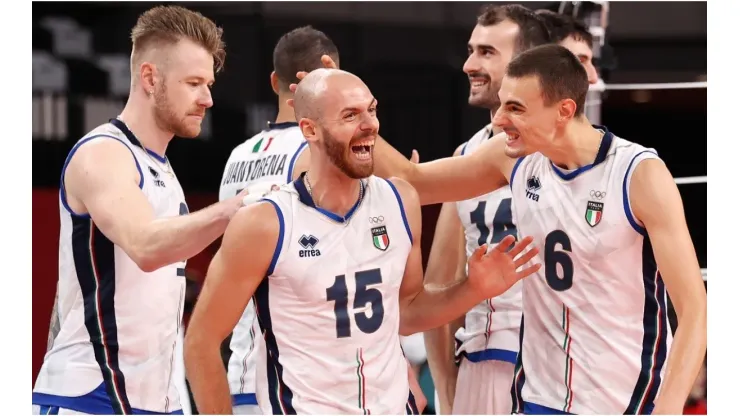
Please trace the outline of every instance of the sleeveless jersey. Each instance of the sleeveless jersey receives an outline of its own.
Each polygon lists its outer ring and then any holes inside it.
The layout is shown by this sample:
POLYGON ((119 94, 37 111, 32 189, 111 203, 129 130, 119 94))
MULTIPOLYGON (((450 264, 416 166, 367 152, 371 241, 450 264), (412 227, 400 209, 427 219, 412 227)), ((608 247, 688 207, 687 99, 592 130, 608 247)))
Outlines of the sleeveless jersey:
POLYGON ((64 185, 64 172, 74 153, 89 140, 118 140, 130 150, 140 176, 139 186, 151 205, 157 218, 187 214, 188 210, 182 189, 175 175, 163 169, 164 158, 148 153, 121 120, 115 119, 96 128, 75 144, 68 156, 62 171, 60 198, 60 236, 58 290, 56 312, 59 325, 58 333, 50 335, 51 346, 45 357, 33 391, 33 404, 55 406, 93 414, 129 413, 140 411, 171 413, 181 408, 173 373, 174 352, 179 333, 185 294, 185 261, 168 265, 149 273, 142 271, 121 247, 114 245, 100 230, 89 214, 75 214, 67 203, 64 185))
POLYGON ((521 347, 512 390, 513 412, 536 412, 544 408, 576 414, 649 414, 661 384, 672 336, 668 321, 665 288, 657 269, 647 232, 633 216, 629 198, 629 187, 634 170, 642 160, 659 159, 655 151, 616 137, 603 127, 595 126, 605 132, 595 163, 570 171, 558 168, 539 152, 517 160, 511 176, 514 216, 521 236, 533 236, 541 249, 535 260, 543 265, 539 271, 523 280, 523 315, 521 347))
MULTIPOLYGON (((221 201, 235 196, 243 189, 262 185, 284 185, 292 181, 294 165, 307 144, 296 122, 276 123, 269 123, 268 128, 236 147, 232 152, 227 163, 220 186, 219 197, 221 201)), ((255 315, 254 303, 250 301, 233 332, 230 344, 231 354, 228 364, 228 379, 234 405, 257 404, 255 393, 256 356, 255 349, 255 337, 260 331, 255 315)))
MULTIPOLYGON (((456 334, 456 340, 459 345, 458 352, 472 362, 491 360, 505 361, 514 364, 519 350, 519 330, 521 319, 521 281, 501 295, 487 300, 477 305, 466 314, 464 327, 459 329, 456 334)), ((503 187, 490 193, 468 200, 457 202, 458 215, 464 228, 467 258, 482 244, 496 245, 507 235, 517 236, 517 229, 512 220, 512 212, 511 208, 512 196, 509 187, 503 187)), ((468 141, 463 149, 461 154, 467 154, 474 151, 493 135, 490 125, 482 129, 468 141)))
POLYGON ((364 196, 344 218, 315 207, 302 179, 285 186, 282 190, 269 194, 265 199, 274 205, 280 220, 280 238, 267 275, 256 291, 254 298, 266 348, 257 348, 260 361, 257 370, 258 401, 264 414, 405 414, 413 403, 408 383, 406 361, 401 349, 399 333, 399 292, 412 243, 410 230, 399 193, 389 181, 372 176, 364 182, 364 196))

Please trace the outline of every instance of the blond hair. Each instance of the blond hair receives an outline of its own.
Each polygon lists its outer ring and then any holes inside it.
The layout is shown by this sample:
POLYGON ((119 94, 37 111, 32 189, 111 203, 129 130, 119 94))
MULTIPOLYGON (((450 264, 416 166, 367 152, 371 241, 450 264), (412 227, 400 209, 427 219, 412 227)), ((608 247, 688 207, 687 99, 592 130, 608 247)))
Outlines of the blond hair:
POLYGON ((182 39, 187 39, 201 46, 212 54, 214 61, 214 68, 216 72, 220 71, 223 67, 225 59, 225 45, 221 37, 223 32, 222 28, 216 26, 213 21, 199 13, 179 6, 157 6, 147 11, 140 16, 131 32, 131 38, 133 45, 133 57, 155 44, 173 44, 182 39))

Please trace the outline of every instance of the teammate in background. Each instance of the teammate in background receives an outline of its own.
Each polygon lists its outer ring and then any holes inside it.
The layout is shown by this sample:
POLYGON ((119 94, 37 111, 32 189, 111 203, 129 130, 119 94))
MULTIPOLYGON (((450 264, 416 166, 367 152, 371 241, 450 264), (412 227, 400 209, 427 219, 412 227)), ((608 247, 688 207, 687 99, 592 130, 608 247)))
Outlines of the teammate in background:
POLYGON ((299 179, 266 197, 264 201, 241 210, 229 225, 219 252, 214 257, 186 338, 185 361, 198 408, 206 414, 224 414, 232 409, 225 372, 219 358, 219 343, 230 332, 254 293, 258 318, 265 337, 266 349, 258 348, 261 363, 258 367, 258 400, 264 413, 285 413, 400 414, 414 406, 406 377, 398 377, 408 367, 400 347, 399 332, 404 335, 432 328, 460 316, 483 299, 501 293, 524 276, 533 273, 539 265, 516 271, 536 254, 536 250, 523 252, 532 239, 527 237, 506 253, 514 239, 510 237, 487 254, 484 246, 470 259, 468 280, 439 289, 423 286, 420 245, 420 207, 414 189, 401 180, 373 177, 373 149, 379 125, 376 115, 377 102, 360 78, 343 71, 321 69, 312 72, 299 86, 295 96, 296 117, 312 151, 309 169, 299 179))
POLYGON ((86 134, 70 151, 61 174, 60 209, 61 216, 58 303, 55 309, 59 324, 33 390, 33 413, 79 412, 97 414, 130 414, 134 412, 172 413, 180 410, 180 402, 172 374, 175 345, 181 321, 185 290, 185 261, 201 251, 223 233, 230 219, 241 206, 242 195, 221 202, 189 215, 183 192, 164 152, 174 135, 189 138, 198 136, 205 111, 213 105, 210 87, 225 58, 221 29, 203 15, 178 6, 155 7, 141 15, 132 31, 131 86, 128 102, 120 116, 86 134))
POLYGON ((535 12, 544 22, 548 29, 552 42, 560 45, 568 49, 579 59, 587 73, 589 84, 597 84, 599 76, 593 62, 593 36, 584 23, 571 17, 542 9, 535 12))
MULTIPOLYGON (((327 55, 334 63, 339 64, 339 53, 334 43, 324 33, 309 26, 304 26, 288 32, 279 39, 273 51, 273 71, 270 76, 271 87, 278 98, 278 113, 274 123, 269 123, 266 129, 235 148, 232 152, 226 165, 220 187, 219 200, 225 200, 234 196, 243 189, 248 189, 251 193, 248 198, 258 199, 264 192, 277 185, 281 186, 298 178, 308 167, 310 155, 306 140, 298 126, 293 108, 286 103, 287 98, 294 94, 288 89, 291 82, 297 82, 296 73, 300 71, 310 71, 324 66, 321 60, 323 55, 327 55)), ((231 354, 228 365, 228 378, 234 406, 234 414, 261 414, 256 398, 255 381, 257 358, 254 342, 261 342, 260 330, 255 313, 254 302, 250 301, 234 330, 230 343, 231 354)), ((420 409, 425 408, 426 402, 414 373, 410 373, 413 393, 420 409)))
MULTIPOLYGON (((438 414, 509 414, 511 410, 511 387, 519 344, 519 330, 521 318, 521 284, 516 284, 505 293, 476 305, 463 319, 426 331, 425 338, 429 362, 439 402, 438 414), (455 357, 461 357, 459 369, 455 357)), ((445 285, 460 279, 465 279, 467 258, 482 244, 495 245, 508 235, 517 237, 517 230, 511 216, 511 190, 505 186, 490 193, 466 201, 445 203, 440 211, 425 276, 425 283, 445 285)), ((533 47, 550 42, 548 30, 540 19, 530 10, 520 5, 512 4, 501 6, 487 6, 482 9, 468 43, 469 56, 463 67, 471 84, 468 104, 486 108, 493 113, 500 105, 498 93, 507 64, 516 55, 533 47)), ((469 154, 499 131, 488 124, 455 150, 454 155, 469 154)))
POLYGON ((591 125, 583 113, 588 86, 588 75, 577 58, 562 46, 544 45, 519 54, 508 66, 498 95, 502 104, 493 117, 493 125, 506 132, 489 139, 471 154, 429 162, 395 167, 417 190, 422 204, 468 199, 510 184, 513 197, 513 216, 520 235, 533 235, 542 252, 536 259, 545 265, 534 277, 523 281, 523 318, 518 359, 512 391, 513 412, 606 414, 627 413, 680 414, 706 352, 706 294, 693 244, 686 225, 681 198, 670 172, 654 151, 615 136, 604 127, 591 125), (667 319, 666 288, 675 306, 679 324, 673 341, 667 319))

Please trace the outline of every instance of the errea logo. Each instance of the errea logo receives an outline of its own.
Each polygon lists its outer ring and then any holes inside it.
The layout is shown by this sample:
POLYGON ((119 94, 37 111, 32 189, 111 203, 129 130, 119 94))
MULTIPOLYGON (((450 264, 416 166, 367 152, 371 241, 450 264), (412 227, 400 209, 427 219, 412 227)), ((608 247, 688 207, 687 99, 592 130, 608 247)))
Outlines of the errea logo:
POLYGON ((316 249, 316 247, 319 242, 318 238, 312 235, 307 236, 303 234, 298 241, 299 245, 305 249, 303 250, 299 250, 299 257, 316 257, 321 255, 320 250, 316 249))

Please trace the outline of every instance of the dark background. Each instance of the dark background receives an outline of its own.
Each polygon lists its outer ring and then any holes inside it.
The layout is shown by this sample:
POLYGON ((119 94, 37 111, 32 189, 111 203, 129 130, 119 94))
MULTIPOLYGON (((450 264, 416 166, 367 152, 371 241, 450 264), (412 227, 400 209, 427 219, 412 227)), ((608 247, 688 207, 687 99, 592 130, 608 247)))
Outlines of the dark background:
MULTIPOLYGON (((173 141, 167 152, 185 191, 191 211, 216 201, 220 177, 231 149, 264 127, 277 111, 276 99, 269 85, 272 49, 281 34, 308 23, 328 34, 339 47, 342 67, 362 77, 380 102, 381 135, 405 155, 418 148, 422 162, 451 155, 455 148, 490 120, 488 111, 467 106, 468 82, 461 69, 466 57, 466 44, 481 2, 403 3, 301 3, 222 3, 190 2, 183 5, 201 12, 223 27, 227 51, 226 67, 213 88, 215 104, 204 122, 207 126, 199 139, 173 141)), ((33 156, 33 274, 34 336, 33 374, 34 380, 43 357, 50 313, 56 286, 58 230, 58 188, 60 171, 70 146, 89 130, 121 111, 128 91, 113 86, 113 78, 96 63, 102 56, 116 56, 127 60, 130 52, 129 34, 139 14, 156 3, 93 3, 33 2, 34 97, 33 156), (83 35, 59 39, 48 26, 49 18, 69 18, 83 35), (39 57, 46 57, 67 70, 63 83, 52 85, 39 57), (86 44, 88 38, 90 49, 71 53, 63 42, 86 44)), ((608 42, 616 59, 616 67, 604 75, 608 83, 653 83, 706 81, 706 2, 610 2, 608 42)), ((602 96, 601 122, 617 135, 657 150, 675 177, 703 176, 707 173, 706 144, 707 103, 706 88, 677 90, 610 91, 602 96)), ((706 268, 706 184, 680 186, 689 226, 702 268, 706 268)), ((425 260, 429 249, 439 206, 424 207, 425 260)), ((213 246, 188 264, 192 274, 204 274, 213 246)), ((531 8, 557 8, 559 3, 531 2, 524 5, 531 8)))

